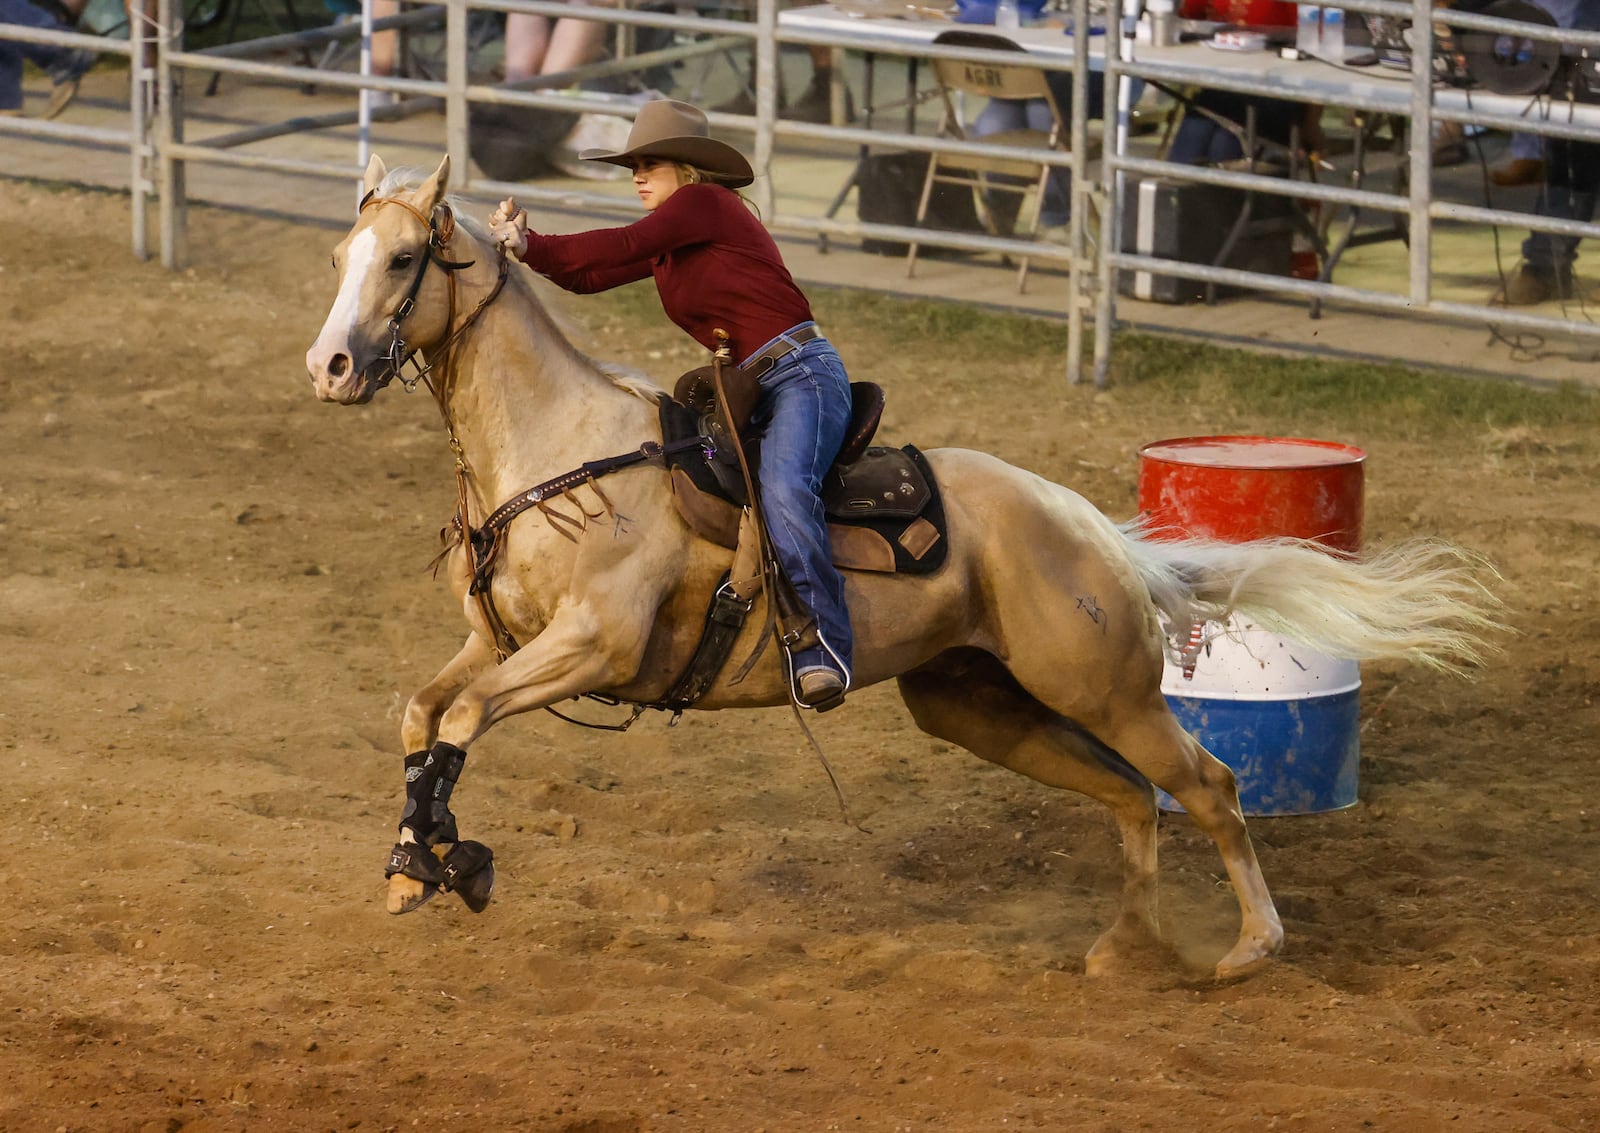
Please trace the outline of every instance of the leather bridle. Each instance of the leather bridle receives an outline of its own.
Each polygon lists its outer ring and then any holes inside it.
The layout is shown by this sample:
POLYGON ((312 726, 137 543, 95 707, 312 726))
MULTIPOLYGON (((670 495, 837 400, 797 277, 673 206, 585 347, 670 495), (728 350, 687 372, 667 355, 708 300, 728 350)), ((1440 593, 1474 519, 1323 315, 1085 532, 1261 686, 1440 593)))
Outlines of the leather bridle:
MULTIPOLYGON (((448 205, 439 205, 431 218, 406 200, 394 197, 378 198, 369 192, 358 207, 358 214, 370 207, 394 204, 408 211, 428 230, 426 252, 420 259, 407 292, 389 319, 387 326, 390 336, 389 349, 377 360, 386 363, 386 371, 376 379, 375 393, 397 378, 409 392, 442 362, 447 361, 451 346, 476 320, 485 308, 497 298, 504 286, 508 272, 508 262, 502 254, 496 284, 460 326, 452 330, 439 350, 435 361, 423 367, 414 362, 416 350, 408 348, 401 332, 402 323, 413 312, 428 266, 435 263, 446 273, 449 284, 447 328, 454 322, 456 302, 456 272, 474 265, 476 261, 452 261, 445 256, 445 250, 455 231, 454 214, 448 205), (401 371, 408 362, 417 372, 408 378, 401 371)), ((444 411, 440 390, 430 381, 429 386, 444 411)))
POLYGON ((490 569, 480 567, 480 553, 470 521, 470 470, 449 411, 448 362, 452 346, 503 291, 510 265, 502 249, 496 283, 461 324, 452 330, 427 366, 419 366, 412 360, 416 351, 407 349, 400 327, 413 310, 428 265, 436 262, 445 273, 449 286, 447 329, 454 322, 456 305, 456 272, 472 265, 477 261, 457 262, 443 255, 455 229, 454 214, 447 205, 436 206, 432 219, 407 201, 397 198, 376 198, 369 191, 357 211, 386 204, 396 204, 412 214, 428 231, 427 247, 404 298, 389 319, 390 347, 383 359, 388 363, 388 371, 377 379, 376 389, 381 389, 397 377, 409 393, 420 381, 428 386, 443 420, 454 461, 458 493, 456 514, 447 532, 453 530, 466 542, 473 573, 472 594, 489 627, 496 652, 502 660, 518 647, 497 610, 487 583, 490 569), (409 379, 400 370, 409 361, 417 370, 409 379), (431 374, 437 368, 442 375, 437 381, 431 374))

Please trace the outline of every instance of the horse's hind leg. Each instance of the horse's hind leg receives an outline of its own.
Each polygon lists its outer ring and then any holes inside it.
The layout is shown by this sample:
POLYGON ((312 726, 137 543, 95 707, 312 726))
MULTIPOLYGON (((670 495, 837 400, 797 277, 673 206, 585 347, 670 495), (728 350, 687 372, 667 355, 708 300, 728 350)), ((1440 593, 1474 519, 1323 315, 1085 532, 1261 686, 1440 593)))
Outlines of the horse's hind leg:
POLYGON ((1241 908, 1241 929, 1236 943, 1215 967, 1219 979, 1243 975, 1279 950, 1283 939, 1282 925, 1260 869, 1242 814, 1233 773, 1182 728, 1157 691, 1147 698, 1113 697, 1093 729, 1096 736, 1135 765, 1144 776, 1167 791, 1183 805, 1193 823, 1213 840, 1222 858, 1241 908))
POLYGON ((1028 694, 993 656, 975 649, 948 654, 898 679, 901 693, 917 725, 928 733, 957 744, 987 760, 1051 786, 1072 790, 1102 802, 1111 810, 1120 830, 1124 870, 1121 907, 1114 925, 1101 936, 1086 955, 1086 971, 1090 976, 1104 974, 1130 949, 1147 947, 1158 939, 1156 809, 1151 784, 1112 751, 1028 694))

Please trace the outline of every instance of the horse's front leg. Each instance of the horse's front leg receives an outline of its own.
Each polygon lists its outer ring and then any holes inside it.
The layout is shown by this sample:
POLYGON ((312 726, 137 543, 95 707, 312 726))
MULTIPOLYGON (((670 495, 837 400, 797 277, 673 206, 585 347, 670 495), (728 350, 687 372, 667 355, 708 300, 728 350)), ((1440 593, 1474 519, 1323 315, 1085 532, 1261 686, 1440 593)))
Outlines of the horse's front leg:
MULTIPOLYGON (((441 855, 453 850, 456 840, 454 819, 447 806, 454 775, 444 776, 445 766, 428 767, 440 719, 462 689, 479 673, 494 667, 497 659, 488 640, 473 632, 459 652, 443 667, 430 683, 413 695, 406 706, 400 730, 405 758, 406 801, 400 822, 399 839, 390 856, 388 875, 390 879, 388 906, 390 913, 408 912, 427 900, 439 888, 443 863, 441 855), (429 845, 418 834, 419 829, 431 833, 435 845, 444 847, 440 853, 425 858, 429 845)), ((471 903, 479 899, 475 892, 464 888, 461 895, 471 903)), ((492 885, 492 873, 478 881, 479 886, 492 885)))
POLYGON ((426 753, 434 742, 439 721, 462 689, 479 674, 494 667, 497 661, 491 644, 476 632, 469 636, 462 648, 427 685, 413 695, 406 706, 401 725, 401 737, 404 749, 409 753, 426 753))
MULTIPOLYGON (((493 885, 492 852, 481 843, 461 840, 448 802, 464 765, 469 744, 498 720, 596 689, 621 684, 635 673, 645 644, 643 631, 602 632, 602 624, 577 606, 559 613, 536 639, 498 666, 476 674, 461 687, 441 717, 431 746, 406 757, 406 801, 400 824, 400 839, 390 856, 388 908, 392 914, 414 910, 440 888, 458 892, 474 912, 483 910, 493 885)), ((476 667, 464 659, 471 650, 471 642, 430 687, 439 686, 460 661, 463 674, 476 667)))

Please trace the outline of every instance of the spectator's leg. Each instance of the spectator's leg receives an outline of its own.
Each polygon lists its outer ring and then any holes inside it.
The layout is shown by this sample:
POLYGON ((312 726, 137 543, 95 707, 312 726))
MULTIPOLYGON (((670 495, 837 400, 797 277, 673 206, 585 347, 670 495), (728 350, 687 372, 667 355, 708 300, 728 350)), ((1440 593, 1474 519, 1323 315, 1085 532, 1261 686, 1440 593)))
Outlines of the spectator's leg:
MULTIPOLYGON (((831 89, 834 75, 833 49, 825 44, 809 46, 812 69, 810 81, 798 99, 794 100, 784 111, 784 117, 823 125, 832 121, 831 89)), ((847 122, 855 117, 850 93, 846 89, 844 116, 847 122)))
POLYGON ((594 62, 602 56, 610 26, 602 21, 562 18, 556 21, 550 35, 549 44, 539 74, 552 74, 567 71, 594 62))
MULTIPOLYGON (((0 110, 20 110, 23 104, 21 60, 28 59, 47 74, 53 86, 50 102, 42 116, 50 119, 59 114, 75 96, 80 79, 94 63, 96 56, 85 50, 42 44, 8 42, 5 46, 13 56, 11 63, 0 63, 0 110)), ((56 16, 24 0, 0 0, 0 22, 38 29, 59 30, 62 26, 56 16)))
POLYGON ((1512 135, 1507 161, 1491 169, 1489 174, 1492 184, 1501 187, 1513 187, 1539 183, 1545 176, 1545 167, 1543 138, 1535 134, 1517 132, 1512 135))
MULTIPOLYGON (((1000 133, 1029 128, 1034 104, 1027 100, 1001 99, 990 99, 976 117, 967 131, 967 136, 974 140, 1000 133)), ((1002 191, 985 191, 983 195, 983 203, 990 215, 998 234, 1008 234, 1014 230, 1022 199, 1019 193, 1002 191)), ((1037 105, 1044 108, 1048 118, 1048 107, 1040 100, 1037 105)), ((1040 224, 1051 223, 1042 219, 1040 224)), ((1059 220, 1053 223, 1065 223, 1059 220)))
MULTIPOLYGON (((1538 215, 1559 219, 1587 221, 1593 218, 1597 189, 1600 185, 1600 145, 1557 138, 1550 139, 1547 179, 1534 212, 1538 215)), ((1522 245, 1523 265, 1492 301, 1511 306, 1533 305, 1554 298, 1571 298, 1573 291, 1573 272, 1579 237, 1533 230, 1522 245)))
POLYGON ((0 41, 0 116, 21 116, 23 104, 23 87, 22 82, 23 58, 17 44, 13 41, 0 41))
POLYGON ((1237 123, 1245 118, 1247 100, 1245 96, 1225 92, 1202 90, 1190 101, 1169 148, 1167 160, 1184 164, 1220 164, 1241 159, 1244 155, 1243 147, 1236 134, 1217 121, 1212 114, 1237 123))
POLYGON ((507 13, 505 25, 505 77, 507 81, 516 81, 540 74, 551 42, 554 21, 544 16, 515 13, 507 13))
MULTIPOLYGON (((371 70, 374 75, 393 76, 398 73, 399 33, 396 29, 376 32, 372 37, 371 54, 371 70)), ((379 20, 396 16, 399 12, 399 0, 373 0, 373 20, 379 20)))

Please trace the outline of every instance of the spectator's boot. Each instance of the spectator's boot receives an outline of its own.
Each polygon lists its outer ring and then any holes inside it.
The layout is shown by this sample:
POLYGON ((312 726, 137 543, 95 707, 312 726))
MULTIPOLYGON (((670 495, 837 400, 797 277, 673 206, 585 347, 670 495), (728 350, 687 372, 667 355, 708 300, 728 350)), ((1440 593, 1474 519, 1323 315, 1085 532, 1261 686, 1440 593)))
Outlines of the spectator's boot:
POLYGON ((1511 307, 1533 306, 1552 300, 1571 300, 1575 294, 1574 282, 1570 273, 1542 271, 1524 263, 1491 298, 1491 305, 1511 307))
POLYGON ((1489 173, 1490 182, 1495 186, 1508 188, 1542 183, 1545 178, 1546 169, 1544 161, 1537 158, 1515 158, 1492 168, 1489 173))
POLYGON ((62 61, 47 70, 53 84, 50 99, 41 117, 45 119, 53 119, 62 113, 77 95, 83 75, 92 67, 97 58, 96 54, 83 49, 74 49, 63 53, 62 61))
MULTIPOLYGON (((831 94, 832 72, 818 69, 814 72, 810 82, 801 96, 783 110, 781 116, 787 119, 816 124, 831 124, 831 94)), ((853 99, 847 86, 844 92, 844 123, 850 123, 855 117, 853 99)))

